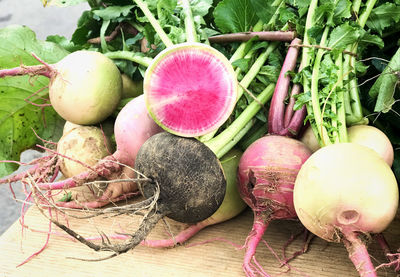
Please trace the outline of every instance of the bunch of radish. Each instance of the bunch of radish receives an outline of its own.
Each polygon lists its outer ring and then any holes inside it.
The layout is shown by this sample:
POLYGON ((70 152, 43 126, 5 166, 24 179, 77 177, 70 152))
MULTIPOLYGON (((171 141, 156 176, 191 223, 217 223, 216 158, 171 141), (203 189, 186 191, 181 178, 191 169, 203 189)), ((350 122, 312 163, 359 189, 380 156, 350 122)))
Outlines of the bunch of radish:
MULTIPOLYGON (((165 216, 184 223, 195 223, 191 229, 198 230, 207 225, 229 219, 242 211, 246 205, 239 198, 231 172, 219 161, 226 154, 237 161, 240 153, 230 151, 233 147, 246 133, 254 123, 253 117, 272 96, 274 85, 270 83, 244 110, 241 115, 222 131, 216 132, 230 117, 238 99, 244 92, 243 88, 239 89, 236 74, 229 60, 216 49, 197 41, 197 35, 194 31, 190 5, 188 1, 181 1, 185 21, 187 42, 174 45, 159 27, 159 23, 150 12, 145 2, 137 0, 135 1, 158 33, 166 47, 149 64, 144 76, 143 87, 144 94, 131 101, 118 115, 114 129, 117 151, 94 166, 94 170, 81 173, 71 178, 57 182, 36 184, 41 189, 57 189, 68 188, 86 183, 90 179, 100 177, 109 177, 119 172, 119 164, 129 165, 128 171, 136 173, 135 183, 145 199, 136 206, 152 204, 136 232, 124 243, 115 245, 107 244, 97 245, 85 239, 66 226, 52 219, 55 224, 80 241, 97 251, 102 250, 114 252, 113 256, 126 252, 144 240, 157 222, 165 216), (135 108, 138 122, 132 126, 122 121, 136 119, 133 111, 125 112, 134 101, 144 104, 135 108), (143 132, 143 141, 138 134, 131 137, 125 133, 120 135, 127 140, 120 140, 119 136, 121 125, 132 131, 143 132), (149 115, 152 119, 150 125, 145 120, 149 115), (122 148, 127 146, 132 145, 132 150, 122 148), (152 124, 158 128, 148 128, 152 124), (166 131, 161 133, 159 126, 166 131), (230 174, 227 182, 226 173, 230 174)), ((269 55, 277 46, 276 42, 261 54, 250 73, 243 78, 241 84, 245 89, 255 77, 269 55)), ((104 196, 93 203, 78 204, 87 207, 94 207, 103 200, 104 196)), ((109 186, 104 194, 112 200, 120 199, 109 195, 109 186)), ((73 201, 62 205, 68 207, 78 207, 73 201)), ((190 238, 186 236, 183 240, 190 238)))
MULTIPOLYGON (((365 242, 371 234, 380 233, 392 222, 397 211, 399 195, 396 179, 390 167, 393 160, 393 148, 384 134, 374 127, 362 126, 353 126, 347 129, 352 124, 363 124, 364 120, 358 94, 356 77, 348 75, 348 70, 355 70, 355 57, 342 52, 336 56, 324 49, 313 51, 308 48, 303 48, 302 65, 309 70, 311 79, 303 78, 303 90, 311 92, 310 100, 306 103, 311 129, 314 135, 303 137, 306 142, 316 140, 320 146, 312 146, 315 151, 303 165, 297 176, 293 193, 294 205, 297 216, 306 228, 318 236, 330 242, 340 242, 344 244, 355 267, 361 276, 378 276, 369 256, 365 242), (332 59, 336 67, 336 73, 328 84, 320 77, 327 73, 321 65, 323 60, 332 59)), ((329 45, 357 53, 358 42, 338 40, 334 32, 328 24, 324 29, 319 44, 323 46, 329 45)), ((314 39, 310 33, 315 21, 315 12, 319 2, 312 0, 308 11, 303 44, 309 45, 314 39)), ((363 28, 376 1, 368 1, 367 8, 359 15, 358 28, 363 28)), ((354 6, 357 13, 360 6, 354 6)))
MULTIPOLYGON (((317 42, 310 33, 316 32, 313 27, 322 9, 318 0, 310 0, 303 39, 280 35, 293 27, 287 22, 276 41, 260 44, 254 37, 239 44, 229 59, 197 34, 190 1, 180 0, 178 5, 185 27, 185 43, 173 43, 143 0, 134 0, 139 12, 143 13, 163 46, 146 49, 155 57, 123 51, 105 52, 78 50, 54 64, 48 64, 37 58, 42 64, 0 70, 0 78, 23 75, 41 75, 49 78, 49 99, 54 109, 66 122, 62 138, 49 151, 49 155, 32 162, 34 166, 26 172, 0 180, 0 184, 28 179, 35 183, 33 191, 47 191, 48 198, 40 197, 40 204, 69 208, 89 210, 102 207, 140 194, 144 200, 115 207, 116 214, 146 212, 138 228, 121 243, 114 244, 106 240, 97 245, 54 218, 49 219, 72 237, 94 250, 111 252, 110 258, 126 252, 140 244, 151 247, 171 247, 185 242, 205 227, 234 218, 248 206, 253 210, 253 225, 244 243, 243 270, 246 276, 269 276, 256 260, 256 250, 270 222, 279 219, 298 219, 309 231, 327 241, 343 243, 360 276, 377 277, 364 241, 372 234, 379 234, 392 222, 398 207, 399 195, 396 179, 391 169, 394 153, 392 145, 383 132, 366 124, 356 88, 355 59, 358 43, 351 40, 335 41, 331 21, 322 30, 317 42), (267 84, 253 96, 249 88, 279 45, 279 40, 290 42, 277 82, 267 84), (165 217, 190 225, 174 237, 161 240, 146 239, 156 224, 165 217), (116 67, 117 59, 127 59, 146 69, 138 86, 116 67), (87 185, 93 193, 91 201, 78 194, 58 202, 52 199, 52 193, 87 185), (259 113, 270 99, 268 121, 259 131, 254 131, 259 113), (324 72, 323 61, 334 64, 335 74, 324 72), (237 65, 240 60, 251 61, 246 73, 237 65), (243 109, 236 109, 244 95, 249 103, 243 109), (241 152, 236 145, 248 136, 248 140, 241 152), (303 130, 305 120, 311 127, 303 130), (107 127, 107 119, 112 121, 112 127, 107 127), (60 171, 65 178, 57 180, 60 171)), ((252 29, 255 33, 275 27, 280 10, 287 8, 286 1, 276 0, 273 5, 276 9, 269 22, 258 21, 252 29)), ((363 28, 376 0, 370 0, 355 24, 363 28)), ((360 8, 356 3, 352 9, 358 14, 360 8)))

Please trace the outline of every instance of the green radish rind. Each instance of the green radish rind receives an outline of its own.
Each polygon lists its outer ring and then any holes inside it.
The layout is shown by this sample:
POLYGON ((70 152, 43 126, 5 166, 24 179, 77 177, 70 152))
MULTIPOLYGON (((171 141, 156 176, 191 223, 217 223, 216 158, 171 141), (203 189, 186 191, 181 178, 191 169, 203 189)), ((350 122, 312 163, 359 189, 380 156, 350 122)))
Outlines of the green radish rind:
MULTIPOLYGON (((215 49, 205 44, 191 42, 178 44, 167 48, 158 54, 147 69, 144 78, 144 94, 147 108, 150 115, 157 124, 165 130, 173 134, 185 137, 195 137, 203 135, 217 129, 226 121, 233 111, 238 95, 238 86, 235 73, 228 59, 221 53, 215 49), (160 114, 160 110, 166 110, 166 105, 171 105, 171 99, 176 99, 183 102, 183 94, 173 97, 169 96, 167 101, 160 100, 154 93, 154 87, 157 83, 159 68, 164 65, 162 62, 173 55, 179 55, 179 51, 192 51, 197 49, 199 54, 207 58, 208 65, 222 69, 221 72, 215 72, 213 78, 214 79, 222 80, 226 90, 220 93, 226 93, 223 97, 222 108, 220 103, 216 103, 205 97, 197 97, 198 101, 195 100, 192 107, 186 111, 181 113, 179 120, 170 123, 166 122, 165 114, 160 114), (199 111, 202 108, 207 108, 207 106, 219 109, 214 118, 211 113, 199 111), (200 115, 205 116, 200 120, 195 121, 187 119, 192 115, 200 115), (186 119, 191 124, 190 128, 184 126, 180 126, 186 119)), ((201 87, 199 82, 188 82, 179 86, 189 90, 195 91, 205 90, 201 87)), ((182 103, 172 102, 177 109, 182 103)), ((208 81, 203 83, 208 86, 208 81)))

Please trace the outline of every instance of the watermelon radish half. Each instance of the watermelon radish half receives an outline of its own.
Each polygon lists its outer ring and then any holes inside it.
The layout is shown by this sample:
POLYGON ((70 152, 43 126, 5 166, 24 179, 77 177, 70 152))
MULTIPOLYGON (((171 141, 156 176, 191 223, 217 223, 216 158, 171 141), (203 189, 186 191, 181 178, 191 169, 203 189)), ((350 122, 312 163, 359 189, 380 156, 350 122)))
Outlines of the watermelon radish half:
POLYGON ((185 137, 194 137, 203 135, 217 129, 228 119, 234 108, 237 98, 238 85, 234 71, 230 63, 226 57, 215 49, 207 45, 199 43, 182 43, 167 48, 158 54, 146 71, 144 79, 144 95, 149 113, 157 124, 170 133, 185 137))

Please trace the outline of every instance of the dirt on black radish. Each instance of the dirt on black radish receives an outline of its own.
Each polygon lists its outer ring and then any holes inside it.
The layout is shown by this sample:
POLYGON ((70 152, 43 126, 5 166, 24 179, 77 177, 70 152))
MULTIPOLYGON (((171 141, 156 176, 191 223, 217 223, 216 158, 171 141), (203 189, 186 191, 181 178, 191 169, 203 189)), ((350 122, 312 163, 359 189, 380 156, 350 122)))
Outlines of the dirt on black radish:
POLYGON ((241 213, 247 206, 245 202, 240 197, 237 184, 237 171, 239 162, 242 152, 236 149, 232 149, 220 159, 226 178, 226 192, 223 201, 217 211, 209 217, 197 223, 191 225, 169 239, 155 240, 144 240, 142 244, 149 247, 157 247, 162 248, 175 246, 178 244, 182 244, 187 241, 204 228, 208 226, 220 223, 230 219, 241 213))

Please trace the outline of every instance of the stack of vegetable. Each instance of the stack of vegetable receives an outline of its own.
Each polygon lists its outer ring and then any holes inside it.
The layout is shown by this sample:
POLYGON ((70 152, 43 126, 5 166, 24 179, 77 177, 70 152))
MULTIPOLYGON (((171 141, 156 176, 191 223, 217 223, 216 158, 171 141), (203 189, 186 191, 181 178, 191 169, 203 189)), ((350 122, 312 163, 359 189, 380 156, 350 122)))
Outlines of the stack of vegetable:
MULTIPOLYGON (((254 224, 244 245, 246 249, 243 266, 246 276, 267 275, 255 259, 256 249, 270 221, 277 219, 299 219, 309 231, 328 241, 343 242, 360 276, 377 276, 363 241, 364 237, 384 231, 396 215, 399 198, 396 178, 399 172, 399 156, 392 146, 398 144, 398 125, 392 123, 391 113, 397 115, 399 51, 392 38, 399 33, 400 5, 399 1, 291 0, 260 1, 256 0, 204 0, 120 1, 88 1, 91 9, 84 12, 71 39, 50 35, 46 42, 38 41, 27 27, 11 26, 0 30, 0 99, 4 115, 0 115, 0 142, 6 146, 0 154, 0 175, 5 176, 15 170, 20 152, 36 146, 49 155, 34 161, 27 172, 3 178, 0 183, 22 182, 27 191, 26 201, 34 201, 43 207, 86 209, 99 208, 140 194, 144 199, 133 204, 118 205, 113 212, 135 214, 145 211, 141 225, 119 245, 104 241, 100 244, 89 241, 66 225, 49 216, 51 221, 73 237, 96 251, 112 251, 111 257, 126 252, 140 243, 154 247, 168 247, 184 242, 204 227, 230 219, 243 211, 247 204, 253 210, 254 224), (163 216, 191 225, 174 238, 158 241, 144 239, 163 216), (93 193, 93 200, 86 200, 84 195, 71 194, 71 188, 88 185, 93 193), (392 59, 384 70, 372 57, 378 51, 384 53, 378 57, 392 59), (380 113, 376 120, 368 120, 368 109, 380 113), (370 84, 379 71, 383 72, 370 89, 366 84, 370 84), (58 202, 60 190, 66 194, 58 202), (60 170, 65 178, 57 179, 60 170), (368 68, 367 63, 372 60, 373 68, 368 68), (3 49, 17 49, 11 53, 3 49)), ((70 5, 75 1, 46 1, 46 4, 70 5)))

